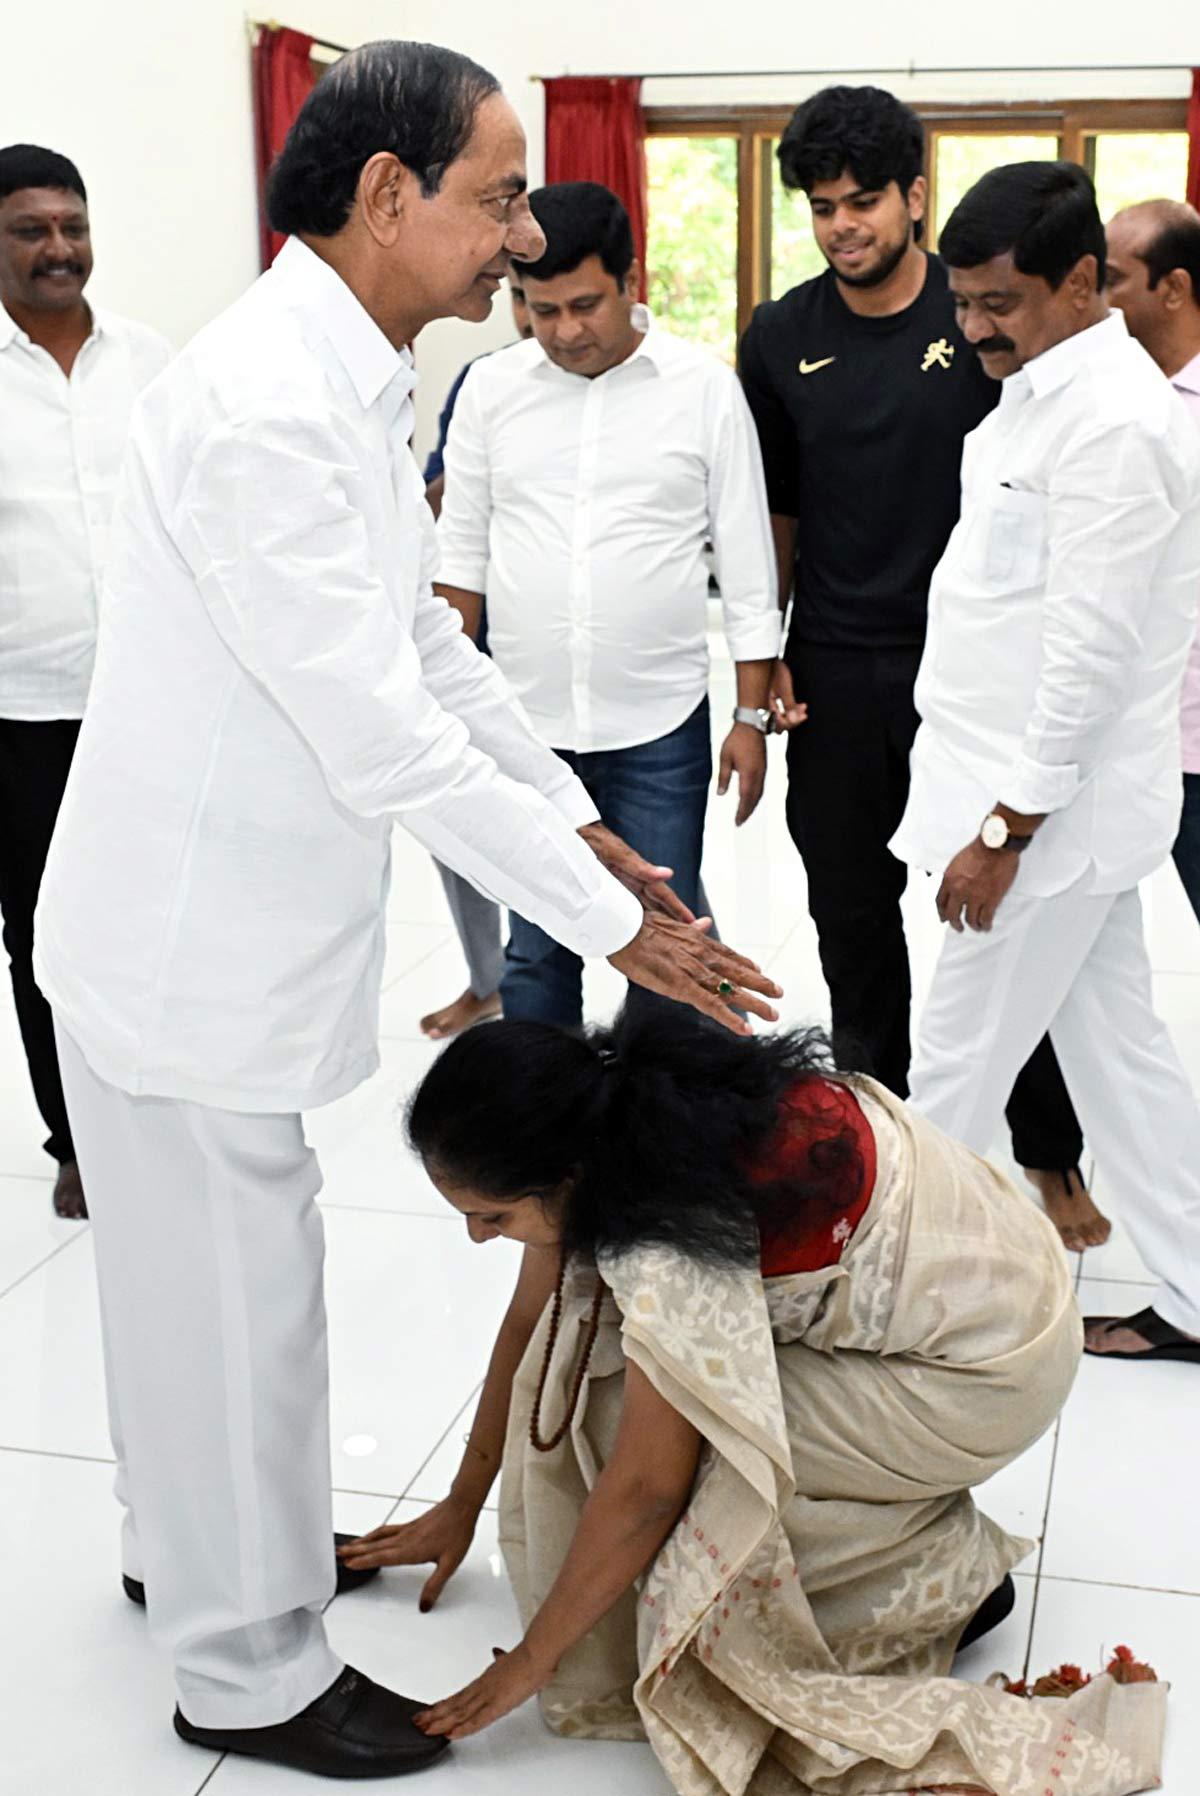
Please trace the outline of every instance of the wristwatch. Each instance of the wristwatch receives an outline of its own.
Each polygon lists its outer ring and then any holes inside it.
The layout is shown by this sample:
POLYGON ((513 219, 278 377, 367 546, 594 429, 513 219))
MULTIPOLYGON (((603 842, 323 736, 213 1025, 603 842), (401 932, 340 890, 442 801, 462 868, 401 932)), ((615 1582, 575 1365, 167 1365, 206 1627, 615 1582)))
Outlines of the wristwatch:
POLYGON ((1032 834, 1019 835, 1012 831, 1006 819, 998 813, 992 812, 985 818, 980 830, 980 838, 985 847, 994 850, 1007 850, 1020 853, 1028 846, 1032 839, 1032 834))
POLYGON ((768 709, 738 706, 733 711, 734 721, 754 728, 764 735, 771 733, 772 725, 772 715, 768 709))

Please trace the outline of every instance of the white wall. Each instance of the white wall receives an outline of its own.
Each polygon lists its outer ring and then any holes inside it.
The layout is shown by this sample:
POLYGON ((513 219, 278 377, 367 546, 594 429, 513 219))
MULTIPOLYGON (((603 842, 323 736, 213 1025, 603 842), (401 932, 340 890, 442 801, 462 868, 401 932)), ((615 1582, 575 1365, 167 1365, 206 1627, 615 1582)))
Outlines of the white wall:
MULTIPOLYGON (((250 56, 244 0, 193 0, 179 7, 158 0, 63 0, 52 8, 42 0, 27 0, 5 10, 0 53, 0 143, 30 141, 60 150, 76 162, 88 188, 97 268, 88 291, 99 303, 153 323, 179 345, 241 292, 259 271, 251 115, 250 56)), ((270 0, 294 27, 349 44, 375 36, 404 34, 403 6, 396 0, 270 0)))
MULTIPOLYGON (((156 0, 61 0, 57 7, 28 0, 7 10, 0 53, 0 141, 33 140, 60 149, 79 163, 91 196, 97 264, 92 290, 97 300, 158 325, 178 344, 236 296, 257 273, 248 39, 239 0, 197 0, 176 9, 156 0)), ((452 10, 444 0, 271 0, 289 25, 347 44, 389 35, 433 39, 470 53, 500 76, 528 131, 532 181, 541 178, 542 91, 530 75, 644 70, 848 68, 994 64, 1164 63, 1177 65, 1171 74, 1134 74, 887 78, 886 84, 909 99, 1112 97, 1187 93, 1186 65, 1200 57, 1191 14, 1183 0, 1143 0, 1135 15, 1114 0, 1088 5, 1015 0, 1002 10, 864 0, 853 10, 806 8, 776 0, 642 0, 642 5, 566 7, 558 0, 455 0, 452 10)), ((436 324, 420 340, 419 448, 427 444, 445 389, 464 361, 512 334, 503 300, 488 325, 436 324)), ((795 102, 824 81, 663 80, 646 85, 647 104, 758 100, 795 102)))

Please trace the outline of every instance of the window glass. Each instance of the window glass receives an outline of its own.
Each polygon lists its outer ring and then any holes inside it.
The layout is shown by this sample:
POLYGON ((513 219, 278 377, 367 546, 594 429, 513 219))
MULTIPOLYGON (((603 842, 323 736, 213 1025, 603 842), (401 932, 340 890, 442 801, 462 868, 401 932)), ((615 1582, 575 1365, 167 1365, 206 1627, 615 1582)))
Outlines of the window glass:
POLYGON ((989 169, 1015 162, 1058 158, 1060 145, 1056 133, 997 134, 937 132, 934 141, 934 207, 936 215, 936 230, 939 234, 957 203, 989 169))
POLYGON ((1106 221, 1126 206, 1154 198, 1184 199, 1186 192, 1188 153, 1188 138, 1186 132, 1108 132, 1094 136, 1094 174, 1101 217, 1106 221))
POLYGON ((735 353, 737 286, 737 138, 721 136, 651 136, 646 139, 649 191, 647 265, 648 302, 653 315, 677 334, 708 346, 732 363, 735 353))
POLYGON ((827 264, 817 245, 813 234, 809 202, 806 193, 787 191, 780 178, 776 153, 779 139, 773 139, 770 144, 771 178, 771 240, 770 297, 777 297, 799 284, 824 272, 827 264))

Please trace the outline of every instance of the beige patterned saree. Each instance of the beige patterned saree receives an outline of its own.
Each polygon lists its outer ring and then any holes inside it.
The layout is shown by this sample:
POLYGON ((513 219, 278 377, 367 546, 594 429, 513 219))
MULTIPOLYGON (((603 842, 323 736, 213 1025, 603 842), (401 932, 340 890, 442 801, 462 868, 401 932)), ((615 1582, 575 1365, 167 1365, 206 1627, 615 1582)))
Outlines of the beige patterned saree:
MULTIPOLYGON (((552 1454, 534 1452, 527 1431, 550 1318, 543 1316, 516 1381, 501 1493, 501 1543, 526 1626, 559 1573, 583 1504, 616 1440, 626 1360, 633 1361, 705 1440, 690 1505, 643 1579, 561 1664, 541 1703, 547 1723, 559 1733, 613 1739, 647 1737, 679 1796, 901 1796, 946 1786, 1007 1796, 1125 1796, 1158 1784, 1166 1686, 1097 1680, 1070 1699, 1027 1700, 948 1676, 960 1632, 981 1602, 1030 1550, 977 1510, 969 1490, 1023 1452, 1055 1419, 1073 1383, 1082 1336, 1064 1254, 1050 1225, 999 1173, 865 1080, 854 1086, 876 1136, 879 1169, 872 1201, 838 1267, 764 1280, 754 1270, 713 1270, 661 1248, 634 1251, 601 1265, 609 1294, 573 1431, 552 1454)), ((594 1289, 595 1268, 579 1267, 568 1277, 561 1332, 548 1377, 544 1415, 563 1415, 594 1289)))

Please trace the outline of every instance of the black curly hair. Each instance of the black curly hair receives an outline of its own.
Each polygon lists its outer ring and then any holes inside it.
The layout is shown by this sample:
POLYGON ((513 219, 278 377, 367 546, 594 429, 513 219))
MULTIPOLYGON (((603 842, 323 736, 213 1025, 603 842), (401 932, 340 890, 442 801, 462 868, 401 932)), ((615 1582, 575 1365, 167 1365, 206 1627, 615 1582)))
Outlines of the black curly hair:
POLYGON ((562 1226, 564 1250, 589 1255, 647 1244, 669 1245, 714 1264, 757 1264, 763 1230, 774 1231, 803 1204, 838 1205, 847 1167, 862 1161, 850 1130, 819 1141, 809 1153, 809 1178, 763 1183, 749 1171, 778 1128, 783 1097, 802 1077, 834 1071, 827 1038, 817 1029, 740 1038, 682 1015, 626 1009, 611 1027, 578 1032, 532 1021, 501 1021, 466 1032, 447 1047, 426 1075, 407 1108, 407 1136, 414 1150, 440 1175, 499 1204, 570 1187, 562 1226))
POLYGON ((924 167, 924 129, 916 113, 889 92, 872 86, 833 86, 816 93, 798 107, 781 137, 777 152, 783 186, 811 195, 815 183, 836 180, 848 171, 863 190, 880 191, 894 181, 906 197, 924 167))

